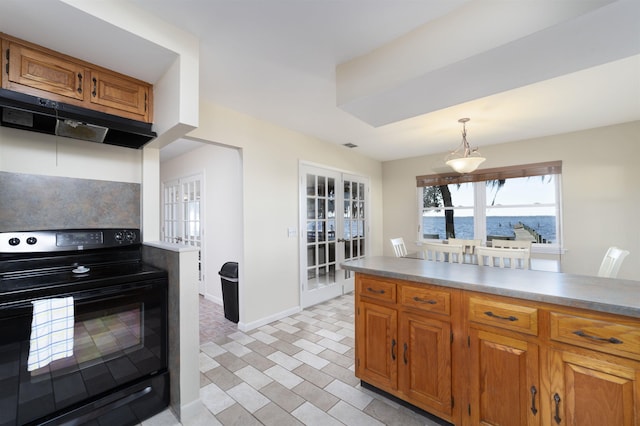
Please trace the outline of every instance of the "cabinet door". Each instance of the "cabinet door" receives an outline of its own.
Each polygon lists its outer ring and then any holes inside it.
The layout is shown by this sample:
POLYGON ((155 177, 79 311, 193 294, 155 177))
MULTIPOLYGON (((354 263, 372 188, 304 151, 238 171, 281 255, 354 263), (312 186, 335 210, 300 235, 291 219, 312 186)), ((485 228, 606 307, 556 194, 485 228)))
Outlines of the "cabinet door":
POLYGON ((399 384, 400 390, 411 398, 412 402, 421 404, 445 414, 450 415, 452 410, 451 391, 452 382, 451 375, 451 328, 450 323, 407 313, 401 313, 400 320, 400 338, 399 364, 399 384))
POLYGON ((46 96, 52 94, 80 101, 84 100, 84 78, 85 72, 84 67, 71 61, 29 48, 13 42, 9 42, 9 60, 7 88, 13 90, 55 100, 68 101, 54 96, 46 96))
POLYGON ((530 342, 485 331, 471 328, 470 339, 471 406, 470 411, 473 425, 536 425, 540 424, 539 401, 539 392, 538 345, 530 342))
POLYGON ((551 425, 570 425, 591 426, 606 425, 629 426, 640 424, 640 420, 636 407, 640 407, 640 369, 612 363, 563 351, 551 351, 551 376, 551 425))
POLYGON ((102 71, 91 70, 91 78, 90 83, 91 91, 90 100, 93 105, 104 107, 103 111, 108 113, 115 114, 142 121, 150 122, 150 91, 148 86, 132 79, 102 71))
POLYGON ((397 333, 397 310, 367 302, 359 302, 356 318, 356 376, 368 383, 382 388, 397 389, 397 361, 399 351, 397 333))

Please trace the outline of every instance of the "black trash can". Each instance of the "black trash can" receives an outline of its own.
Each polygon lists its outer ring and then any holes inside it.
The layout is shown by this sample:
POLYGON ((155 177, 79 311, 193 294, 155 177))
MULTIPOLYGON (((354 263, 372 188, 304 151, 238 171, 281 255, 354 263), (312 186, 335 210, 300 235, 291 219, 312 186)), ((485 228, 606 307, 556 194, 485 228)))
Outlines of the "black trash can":
POLYGON ((225 318, 237 324, 239 320, 238 282, 238 262, 226 262, 222 267, 219 273, 221 280, 224 310, 225 318))

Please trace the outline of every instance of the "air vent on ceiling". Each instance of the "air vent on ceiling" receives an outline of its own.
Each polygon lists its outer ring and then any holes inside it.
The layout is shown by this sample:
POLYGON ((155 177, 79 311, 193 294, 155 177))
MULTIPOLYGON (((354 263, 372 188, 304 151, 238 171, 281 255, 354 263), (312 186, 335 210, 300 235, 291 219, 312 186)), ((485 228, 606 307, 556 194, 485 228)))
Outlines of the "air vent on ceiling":
POLYGON ((355 148, 358 146, 352 143, 346 143, 342 145, 348 148, 355 148))

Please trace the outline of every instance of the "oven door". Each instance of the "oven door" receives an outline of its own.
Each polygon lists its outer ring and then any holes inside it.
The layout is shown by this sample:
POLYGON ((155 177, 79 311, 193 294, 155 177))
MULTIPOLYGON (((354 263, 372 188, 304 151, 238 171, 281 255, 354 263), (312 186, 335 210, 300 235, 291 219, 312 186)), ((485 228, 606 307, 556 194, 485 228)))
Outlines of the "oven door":
MULTIPOLYGON (((96 401, 111 399, 122 390, 166 372, 167 364, 167 280, 153 280, 140 283, 133 283, 48 296, 30 300, 0 304, 0 425, 23 425, 31 422, 40 423, 62 417, 68 422, 68 412, 75 412, 86 420, 88 414, 81 409, 88 404, 92 407, 89 411, 96 411, 96 401)), ((143 392, 137 391, 142 395, 150 394, 149 388, 143 392)))

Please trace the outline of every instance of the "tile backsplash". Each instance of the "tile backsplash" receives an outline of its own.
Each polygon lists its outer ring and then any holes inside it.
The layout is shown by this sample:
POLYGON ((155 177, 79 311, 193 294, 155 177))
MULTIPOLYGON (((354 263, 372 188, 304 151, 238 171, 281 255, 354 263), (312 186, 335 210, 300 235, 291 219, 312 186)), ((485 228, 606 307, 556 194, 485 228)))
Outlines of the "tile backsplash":
POLYGON ((141 184, 84 179, 2 172, 0 172, 0 232, 52 229, 91 228, 103 227, 108 228, 141 228, 141 184))

